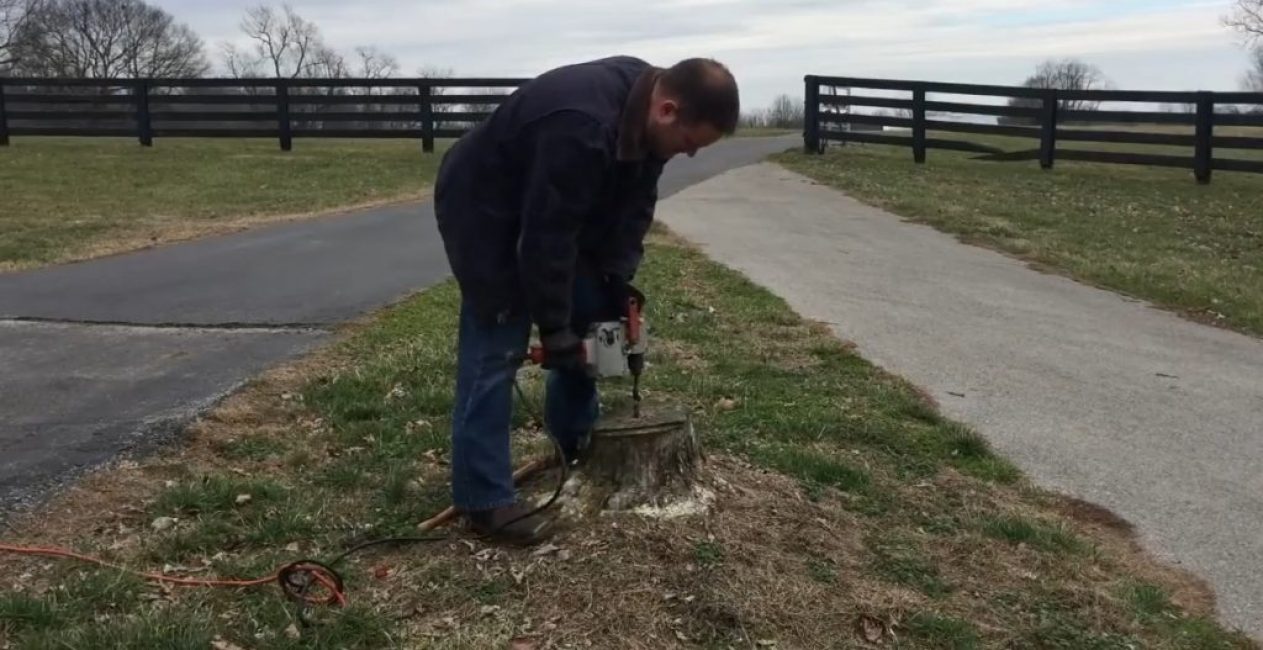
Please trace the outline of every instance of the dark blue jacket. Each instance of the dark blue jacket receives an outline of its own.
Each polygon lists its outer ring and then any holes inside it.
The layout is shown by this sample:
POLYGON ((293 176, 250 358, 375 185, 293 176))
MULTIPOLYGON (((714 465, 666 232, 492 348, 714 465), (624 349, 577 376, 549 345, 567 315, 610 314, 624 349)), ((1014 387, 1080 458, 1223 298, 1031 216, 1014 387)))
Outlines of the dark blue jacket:
POLYGON ((520 86, 490 117, 464 136, 444 156, 437 178, 434 197, 437 220, 451 267, 465 298, 484 319, 525 309, 544 333, 570 325, 572 287, 576 273, 596 275, 614 274, 631 281, 643 255, 642 241, 652 221, 657 197, 657 183, 665 163, 648 152, 643 136, 650 91, 659 69, 633 57, 614 57, 553 69, 520 86))

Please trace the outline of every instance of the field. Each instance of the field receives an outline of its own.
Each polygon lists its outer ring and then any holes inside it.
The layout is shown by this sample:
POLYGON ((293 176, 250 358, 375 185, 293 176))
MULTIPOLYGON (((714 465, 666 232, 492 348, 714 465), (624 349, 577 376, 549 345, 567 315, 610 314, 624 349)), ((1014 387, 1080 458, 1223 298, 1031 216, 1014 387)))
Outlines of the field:
MULTIPOLYGON (((1198 186, 1189 171, 1165 168, 1061 162, 1051 171, 1040 170, 1036 162, 992 162, 975 158, 977 154, 930 149, 926 165, 914 165, 909 148, 880 145, 850 145, 830 148, 825 156, 807 156, 797 152, 779 155, 778 161, 819 181, 838 187, 860 200, 956 234, 968 242, 990 246, 1028 260, 1042 269, 1063 273, 1078 280, 1141 298, 1206 321, 1257 335, 1263 334, 1263 175, 1216 171, 1212 185, 1198 186)), ((1009 151, 1028 149, 1033 140, 963 136, 1009 151)))
MULTIPOLYGON (((1122 152, 1192 157, 1194 152, 1191 146, 1150 145, 1144 144, 1082 141, 1061 139, 1056 143, 1059 150, 1122 152)), ((1038 149, 1039 139, 944 132, 931 132, 927 137, 970 141, 993 146, 1008 152, 1038 149)), ((1062 129, 1078 131, 1119 131, 1170 135, 1193 136, 1195 132, 1192 125, 1133 125, 1115 124, 1102 126, 1097 125, 1067 126, 1062 129)), ((1215 148, 1214 157, 1247 160, 1263 160, 1263 148, 1250 149, 1232 148, 1215 148)), ((1217 127, 1214 131, 1214 136, 1263 138, 1263 127, 1217 127)))
MULTIPOLYGON (((0 555, 0 649, 89 648, 542 648, 1256 648, 1214 620, 1214 595, 1200 582, 1145 555, 1127 524, 1097 506, 1056 496, 1035 486, 973 431, 944 417, 918 388, 870 364, 823 325, 802 320, 783 301, 658 227, 652 235, 639 284, 648 293, 652 347, 644 383, 650 403, 679 403, 690 411, 708 452, 706 480, 716 500, 707 514, 677 519, 614 515, 568 530, 543 549, 497 549, 450 529, 435 543, 375 548, 336 565, 347 581, 348 606, 300 611, 272 585, 220 590, 155 586, 119 571, 0 555)), ((196 422, 179 445, 91 476, 5 535, 5 543, 68 546, 135 569, 196 578, 263 576, 300 557, 326 560, 366 538, 415 534, 415 525, 446 505, 458 291, 448 282, 343 328, 332 345, 253 381, 196 422)), ((1210 246, 1243 245, 1242 214, 1259 203, 1256 180, 1224 174, 1208 189, 1171 170, 1066 165, 1049 175, 1022 163, 983 163, 935 151, 926 167, 913 166, 905 149, 853 147, 823 157, 781 156, 787 165, 909 215, 920 211, 991 246, 1027 246, 1079 274, 1128 255, 1140 269, 1174 259, 1209 292, 1231 281, 1259 279, 1222 260, 1224 250, 1200 251, 1186 237, 1210 246)), ((92 186, 80 199, 102 214, 139 202, 206 220, 331 208, 345 195, 363 203, 422 191, 433 169, 416 166, 417 151, 390 143, 297 143, 289 159, 260 141, 255 149, 157 146, 151 151, 69 141, 39 145, 67 151, 37 159, 64 176, 55 187, 92 186), (225 168, 238 156, 257 173, 291 163, 290 174, 249 190, 265 210, 228 189, 257 177, 225 168), (174 193, 205 196, 204 212, 189 211, 174 193), (102 175, 89 180, 74 162, 76 149, 102 175), (164 180, 179 190, 133 192, 164 180), (139 169, 152 180, 134 184, 139 169)), ((76 201, 29 194, 6 205, 45 215, 39 240, 71 245, 50 216, 76 201)), ((518 462, 547 450, 533 407, 517 409, 514 439, 518 462)), ((1223 305, 1224 322, 1248 324, 1258 281, 1240 302, 1223 305)), ((608 410, 627 408, 627 386, 612 381, 602 392, 608 410)), ((542 398, 540 374, 523 370, 525 399, 536 406, 542 398)), ((527 488, 542 495, 551 489, 551 473, 527 488)), ((13 168, 20 141, 0 158, 13 168)), ((28 167, 28 183, 50 182, 28 167)), ((1163 278, 1150 268, 1134 276, 1163 278)))

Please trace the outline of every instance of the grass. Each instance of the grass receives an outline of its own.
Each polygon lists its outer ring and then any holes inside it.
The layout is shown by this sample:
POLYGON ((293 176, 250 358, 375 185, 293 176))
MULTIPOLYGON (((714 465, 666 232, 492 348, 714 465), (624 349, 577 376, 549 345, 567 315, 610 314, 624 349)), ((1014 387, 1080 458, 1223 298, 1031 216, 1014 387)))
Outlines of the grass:
POLYGON ((281 152, 274 140, 160 139, 147 149, 128 139, 48 138, 15 138, 10 147, 0 147, 0 225, 0 270, 34 266, 138 248, 152 244, 231 230, 291 215, 317 213, 350 205, 369 204, 422 196, 434 174, 442 153, 421 154, 419 143, 411 141, 298 140, 290 153, 281 152))
MULTIPOLYGON (((15 647, 206 647, 214 638, 243 647, 501 647, 520 634, 542 643, 626 647, 626 639, 644 639, 642 647, 742 647, 768 639, 790 647, 855 647, 861 614, 883 620, 904 647, 953 648, 993 647, 1251 647, 1245 639, 1217 627, 1207 610, 1167 596, 1186 588, 1180 578, 1135 555, 1128 540, 1091 538, 970 430, 939 415, 912 386, 871 366, 822 327, 801 320, 778 298, 659 232, 650 244, 641 285, 650 296, 651 365, 644 382, 651 401, 668 399, 688 407, 727 489, 719 491, 721 508, 704 520, 643 521, 636 518, 605 518, 557 540, 572 555, 566 560, 457 542, 380 550, 354 557, 341 567, 353 604, 348 610, 317 611, 318 624, 286 633, 296 614, 272 588, 227 591, 165 590, 61 565, 0 565, 0 577, 39 576, 0 598, 0 637, 15 647)), ((168 566, 177 575, 261 576, 298 557, 326 558, 360 540, 414 532, 414 524, 445 506, 457 291, 447 283, 381 313, 305 366, 235 396, 191 433, 189 445, 143 462, 123 489, 90 484, 69 498, 80 519, 57 522, 74 508, 59 508, 31 542, 69 544, 139 568, 168 566), (118 494, 134 494, 135 514, 119 514, 118 494), (148 525, 158 516, 179 519, 159 532, 148 525)), ((527 415, 518 410, 518 453, 544 448, 527 415)), ((602 392, 611 409, 625 402, 625 387, 613 381, 602 392)), ((523 371, 528 398, 540 398, 539 373, 523 371)))
POLYGON ((952 591, 952 587, 943 580, 936 565, 929 559, 916 542, 902 536, 892 536, 888 535, 869 541, 869 547, 874 556, 873 569, 882 577, 895 583, 914 588, 933 598, 940 598, 947 595, 952 591))
POLYGON ((801 129, 769 127, 739 127, 734 135, 737 137, 770 137, 790 135, 801 133, 801 129))
MULTIPOLYGON (((931 149, 926 165, 913 164, 909 149, 877 145, 850 145, 815 157, 793 152, 777 155, 779 163, 821 182, 837 187, 858 199, 960 236, 963 240, 1001 250, 1079 280, 1153 302, 1198 319, 1263 336, 1263 175, 1217 172, 1210 186, 1196 185, 1188 170, 1059 162, 1053 171, 1042 171, 1035 162, 989 162, 974 159, 972 154, 931 149)), ((1007 149, 1030 148, 1030 141, 969 136, 972 141, 986 141, 1007 149)))
POLYGON ((965 621, 949 617, 944 617, 929 613, 922 612, 913 616, 907 623, 908 633, 927 647, 948 650, 973 650, 980 647, 980 639, 974 626, 965 621))
POLYGON ((1041 551, 1056 553, 1083 553, 1086 549, 1084 543, 1080 540, 1062 524, 1057 524, 1034 521, 1018 517, 988 517, 983 521, 982 530, 988 536, 1015 544, 1024 544, 1041 551))

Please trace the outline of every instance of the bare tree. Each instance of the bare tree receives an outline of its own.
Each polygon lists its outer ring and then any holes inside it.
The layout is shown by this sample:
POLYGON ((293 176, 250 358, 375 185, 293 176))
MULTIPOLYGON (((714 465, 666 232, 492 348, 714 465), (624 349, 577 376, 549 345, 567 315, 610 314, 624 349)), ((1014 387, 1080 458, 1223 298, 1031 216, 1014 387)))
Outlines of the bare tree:
POLYGON ((305 76, 312 78, 325 79, 339 79, 351 76, 349 67, 344 56, 335 50, 323 44, 319 44, 310 54, 309 61, 305 71, 305 76))
POLYGON ((270 75, 279 78, 295 78, 311 74, 314 67, 324 66, 327 72, 335 62, 324 45, 317 26, 298 15, 289 4, 284 4, 279 11, 270 6, 262 5, 249 8, 239 25, 242 32, 251 42, 249 48, 239 48, 230 44, 224 46, 225 66, 233 76, 254 76, 266 69, 270 75))
MULTIPOLYGON (((1074 59, 1048 60, 1038 66, 1035 73, 1027 78, 1022 85, 1029 88, 1064 90, 1095 90, 1107 88, 1110 84, 1103 72, 1096 66, 1074 59)), ((1101 102, 1096 100, 1068 99, 1058 99, 1058 109, 1062 111, 1093 111, 1098 109, 1101 102)), ((1042 99, 1030 97, 1017 97, 1009 100, 1008 105, 1015 108, 1036 109, 1042 107, 1042 99)), ((999 124, 1016 125, 1029 125, 1038 123, 1037 119, 1029 117, 1011 117, 1005 116, 999 118, 999 124)))
POLYGON ((262 69, 262 60, 243 50, 232 43, 222 43, 221 48, 221 55, 225 68, 230 76, 237 79, 246 78, 255 78, 263 76, 262 69))
MULTIPOLYGON (((454 76, 454 71, 449 68, 439 68, 431 66, 425 66, 417 69, 416 76, 422 79, 440 79, 449 78, 454 76)), ((452 112, 455 110, 455 105, 444 103, 433 103, 432 108, 433 113, 452 112)), ((431 97, 442 95, 446 93, 446 89, 442 87, 432 87, 430 90, 431 97)))
POLYGON ((29 75, 103 78, 144 77, 200 77, 209 69, 201 39, 187 26, 175 23, 170 14, 141 0, 48 0, 43 2, 24 19, 13 37, 11 48, 16 59, 13 67, 16 72, 29 75))
POLYGON ((805 106, 802 100, 790 97, 784 93, 775 97, 768 108, 751 110, 743 113, 740 124, 743 128, 799 128, 804 124, 805 106))
POLYGON ((371 79, 385 79, 397 75, 400 69, 398 61, 394 56, 384 52, 375 47, 359 47, 354 50, 360 64, 354 74, 359 77, 371 79))
POLYGON ((25 24, 40 7, 42 0, 0 0, 0 71, 6 70, 14 66, 18 62, 17 55, 13 47, 15 37, 22 32, 25 24))
POLYGON ((805 107, 802 100, 793 98, 788 95, 782 94, 774 98, 768 113, 768 126, 776 128, 797 128, 802 126, 804 122, 805 107))
MULTIPOLYGON (((1098 67, 1073 59, 1066 59, 1058 61, 1051 60, 1041 63, 1034 74, 1026 79, 1023 85, 1032 88, 1067 90, 1093 90, 1106 88, 1108 80, 1098 67)), ((1066 99, 1059 101, 1059 109, 1073 111, 1089 111, 1099 109, 1100 101, 1066 99)))
POLYGON ((1263 44, 1253 49, 1251 56, 1251 68, 1246 72, 1241 81, 1243 88, 1248 91, 1257 92, 1263 92, 1263 44))
POLYGON ((1263 0, 1236 0, 1233 11, 1222 19, 1225 25, 1241 33, 1244 39, 1248 45, 1255 45, 1263 42, 1263 0))

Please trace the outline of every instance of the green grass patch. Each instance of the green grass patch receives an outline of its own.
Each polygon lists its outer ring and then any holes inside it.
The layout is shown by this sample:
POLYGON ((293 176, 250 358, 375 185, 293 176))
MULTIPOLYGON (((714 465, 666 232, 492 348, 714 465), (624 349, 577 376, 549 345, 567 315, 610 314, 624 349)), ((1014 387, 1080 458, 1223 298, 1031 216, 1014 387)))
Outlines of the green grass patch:
POLYGON ((417 141, 297 140, 293 152, 281 152, 275 140, 235 139, 157 139, 152 148, 141 147, 132 139, 56 138, 14 138, 11 146, 0 148, 0 196, 5 196, 5 209, 0 211, 0 266, 28 266, 82 257, 112 246, 130 249, 158 240, 219 231, 245 219, 322 211, 345 206, 421 195, 431 182, 442 153, 422 154, 417 141))
MULTIPOLYGON (((1060 162, 1052 172, 1041 171, 1035 162, 990 162, 973 159, 973 154, 932 150, 925 165, 913 164, 910 149, 875 144, 832 148, 822 157, 793 152, 776 155, 778 162, 819 181, 840 188, 860 200, 956 234, 968 241, 1002 250, 1060 271, 1085 282, 1124 293, 1257 335, 1263 334, 1263 175, 1217 172, 1211 186, 1195 185, 1189 170, 1060 162)), ((968 136, 1007 149, 1032 147, 1034 141, 968 136)))
POLYGON ((972 650, 982 647, 981 640, 975 627, 969 622, 948 616, 942 616, 931 613, 919 612, 903 624, 908 634, 926 647, 947 650, 972 650))
POLYGON ((695 543, 693 555, 696 562, 704 568, 713 568, 723 563, 725 557, 725 553, 722 546, 712 541, 703 541, 695 543))
POLYGON ((1123 592, 1123 596, 1133 608, 1137 620, 1146 623, 1152 622, 1171 615, 1173 608, 1166 593, 1160 586, 1139 582, 1127 585, 1123 592))
POLYGON ((937 568, 914 541, 895 534, 872 537, 866 542, 874 557, 873 568, 878 575, 892 582, 914 588, 936 599, 952 593, 952 588, 941 576, 937 568))
POLYGON ((811 485, 834 487, 845 492, 863 494, 867 492, 872 482, 871 476, 865 471, 825 456, 818 452, 790 447, 777 446, 752 449, 750 456, 763 464, 786 474, 797 477, 811 485))
POLYGON ((733 136, 736 137, 769 137, 786 136, 801 133, 801 129, 770 127, 740 127, 733 136))
POLYGON ((819 558, 810 558, 807 562, 807 569, 811 578, 817 582, 830 585, 835 584, 838 580, 838 573, 837 569, 832 562, 819 558))
POLYGON ((60 621, 56 610, 50 600, 36 597, 22 593, 11 593, 0 596, 0 632, 13 633, 28 630, 39 630, 55 626, 60 621))
POLYGON ((1212 622, 1200 617, 1191 617, 1184 614, 1173 604, 1164 589, 1157 585, 1136 581, 1128 581, 1119 591, 1122 598, 1130 607, 1137 623, 1156 630, 1173 639, 1173 647, 1184 649, 1228 649, 1237 647, 1237 639, 1212 622))
POLYGON ((237 478, 229 476, 210 475, 178 484, 164 491, 155 502, 151 510, 157 514, 171 515, 220 512, 246 507, 253 507, 280 498, 285 492, 284 488, 274 482, 266 480, 237 478))
POLYGON ((215 638, 210 622, 198 617, 196 612, 166 612, 144 612, 134 617, 115 617, 103 622, 80 625, 64 625, 46 629, 22 638, 21 647, 25 650, 62 650, 66 648, 88 648, 104 650, 128 650, 136 648, 160 648, 172 650, 206 650, 215 638))
POLYGON ((241 438, 225 441, 214 445, 215 451, 225 459, 232 460, 264 461, 278 455, 285 447, 285 442, 263 435, 249 435, 241 438))
POLYGON ((982 523, 982 531, 988 536, 1015 544, 1023 544, 1041 551, 1056 553, 1084 553, 1089 547, 1072 532, 1062 525, 1032 520, 1014 516, 986 518, 982 523))

